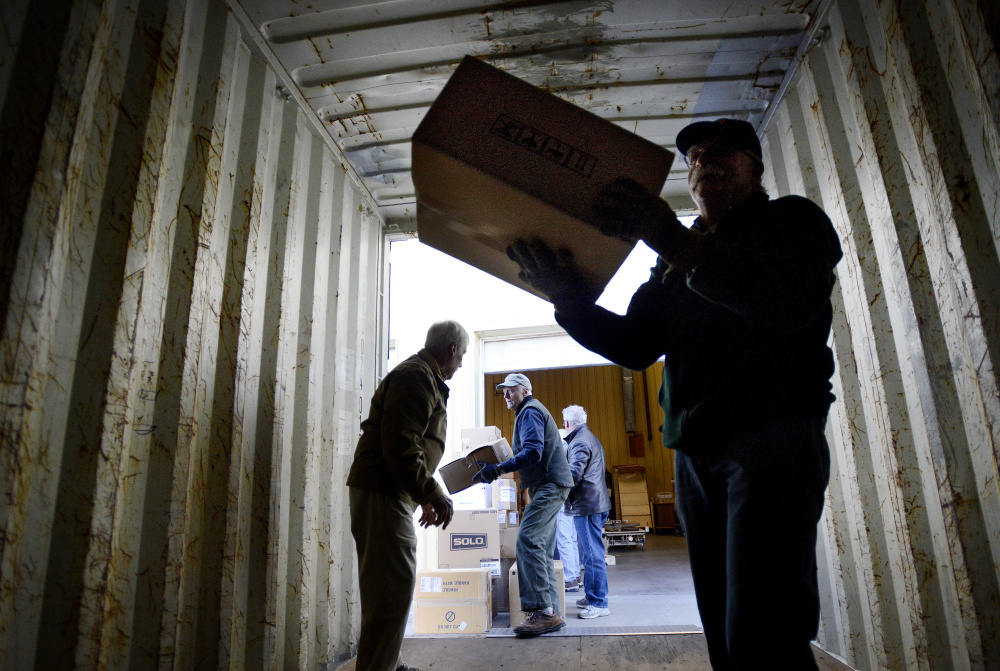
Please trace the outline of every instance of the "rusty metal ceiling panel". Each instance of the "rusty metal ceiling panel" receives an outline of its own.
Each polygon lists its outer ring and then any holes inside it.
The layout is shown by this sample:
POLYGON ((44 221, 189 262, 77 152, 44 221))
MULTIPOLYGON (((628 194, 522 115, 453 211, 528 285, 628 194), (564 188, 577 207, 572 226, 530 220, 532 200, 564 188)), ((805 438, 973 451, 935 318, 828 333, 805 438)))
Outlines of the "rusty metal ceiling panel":
MULTIPOLYGON (((650 2, 640 0, 492 2, 488 0, 353 2, 321 0, 304 5, 292 0, 233 0, 284 74, 284 78, 339 147, 377 203, 384 221, 411 229, 415 215, 413 185, 410 176, 410 137, 463 55, 472 54, 670 149, 678 130, 695 118, 738 117, 761 126, 795 64, 822 0, 712 0, 696 3, 650 2)), ((683 165, 678 161, 662 193, 676 208, 690 208, 683 165)))

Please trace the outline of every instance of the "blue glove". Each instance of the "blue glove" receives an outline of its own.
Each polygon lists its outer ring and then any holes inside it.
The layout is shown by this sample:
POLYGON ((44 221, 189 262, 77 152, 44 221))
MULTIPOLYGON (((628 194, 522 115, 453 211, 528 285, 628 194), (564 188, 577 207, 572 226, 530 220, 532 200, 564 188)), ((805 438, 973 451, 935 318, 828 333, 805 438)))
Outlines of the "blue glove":
POLYGON ((480 482, 487 484, 492 482, 499 478, 500 474, 499 468, 495 464, 479 461, 477 459, 477 464, 482 468, 473 477, 473 481, 480 482))

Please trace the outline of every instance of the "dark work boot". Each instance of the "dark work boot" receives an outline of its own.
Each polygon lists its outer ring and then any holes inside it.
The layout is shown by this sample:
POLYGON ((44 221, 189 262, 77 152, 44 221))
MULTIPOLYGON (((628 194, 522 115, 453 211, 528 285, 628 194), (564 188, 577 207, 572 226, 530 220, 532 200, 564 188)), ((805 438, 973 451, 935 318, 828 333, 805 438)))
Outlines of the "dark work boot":
POLYGON ((518 636, 529 637, 551 632, 556 631, 566 626, 564 618, 557 614, 546 614, 541 609, 533 612, 521 623, 514 628, 514 631, 518 636))

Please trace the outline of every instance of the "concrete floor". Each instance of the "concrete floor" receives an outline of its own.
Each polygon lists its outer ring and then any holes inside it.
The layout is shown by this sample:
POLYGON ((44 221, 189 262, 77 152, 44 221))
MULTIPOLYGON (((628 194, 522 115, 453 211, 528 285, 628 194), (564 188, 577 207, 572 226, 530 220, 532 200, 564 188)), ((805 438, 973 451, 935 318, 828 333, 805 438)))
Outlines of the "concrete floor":
MULTIPOLYGON (((408 635, 402 647, 403 659, 425 671, 512 671, 548 669, 627 669, 635 671, 670 668, 680 671, 711 671, 688 564, 685 540, 682 536, 649 534, 644 549, 612 548, 617 565, 608 567, 610 616, 587 620, 576 618, 579 608, 574 604, 583 592, 567 593, 567 627, 558 632, 531 639, 518 639, 507 626, 509 616, 502 613, 488 633, 459 636, 408 635)), ((816 657, 821 671, 846 671, 850 668, 816 648, 816 657)), ((354 671, 354 659, 339 667, 344 671, 354 671)))
MULTIPOLYGON (((702 631, 689 568, 685 539, 678 535, 655 535, 649 534, 645 543, 645 550, 634 548, 612 548, 610 552, 615 558, 616 564, 608 567, 610 616, 587 620, 578 619, 577 615, 581 609, 574 602, 584 595, 582 591, 566 593, 566 612, 567 626, 554 636, 574 636, 594 634, 637 634, 695 632, 702 631)), ((508 618, 502 614, 494 623, 490 636, 512 636, 513 632, 506 628, 508 618)))

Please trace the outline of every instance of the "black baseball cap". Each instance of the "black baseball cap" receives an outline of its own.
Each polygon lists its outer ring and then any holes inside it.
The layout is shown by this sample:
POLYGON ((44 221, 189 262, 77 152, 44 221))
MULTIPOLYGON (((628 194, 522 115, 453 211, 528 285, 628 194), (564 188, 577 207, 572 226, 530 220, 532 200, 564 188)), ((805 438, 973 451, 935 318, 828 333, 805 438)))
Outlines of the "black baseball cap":
POLYGON ((762 147, 752 124, 743 120, 722 118, 712 121, 701 121, 690 124, 681 130, 676 139, 676 146, 682 155, 686 156, 691 147, 711 139, 724 139, 736 147, 750 153, 762 161, 762 147))

